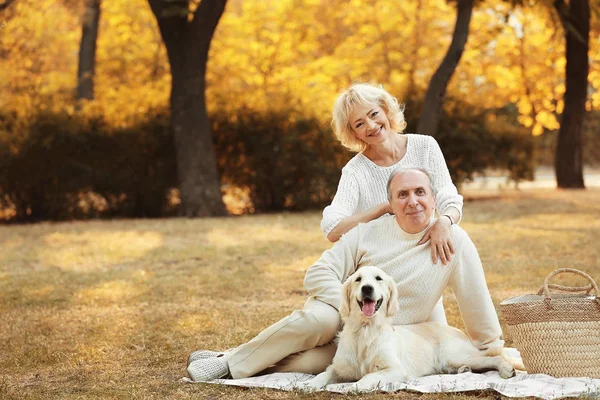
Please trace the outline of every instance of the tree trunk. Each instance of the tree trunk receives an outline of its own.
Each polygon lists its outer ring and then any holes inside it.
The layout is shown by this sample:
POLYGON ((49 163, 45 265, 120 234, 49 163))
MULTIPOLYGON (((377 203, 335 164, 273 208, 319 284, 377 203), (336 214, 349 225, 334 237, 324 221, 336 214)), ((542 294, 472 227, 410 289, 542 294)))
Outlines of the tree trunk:
POLYGON ((0 11, 2 11, 6 9, 10 6, 10 4, 14 2, 14 0, 5 0, 1 3, 0 4, 0 11))
POLYGON ((94 83, 95 63, 96 47, 98 32, 100 13, 100 0, 86 0, 82 24, 82 35, 80 44, 78 69, 77 76, 77 81, 76 100, 85 99, 94 99, 94 83))
POLYGON ((212 133, 205 105, 205 65, 193 63, 190 58, 185 64, 172 70, 171 113, 171 123, 173 129, 176 153, 178 178, 182 203, 182 215, 193 217, 224 215, 225 209, 222 200, 216 157, 213 144, 212 133))
POLYGON ((188 1, 176 0, 148 0, 156 17, 167 51, 171 69, 172 83, 170 102, 171 108, 171 121, 176 152, 178 178, 181 200, 181 215, 192 217, 218 216, 226 214, 223 202, 211 128, 207 113, 205 101, 205 75, 211 39, 228 0, 202 0, 195 12, 192 20, 188 21, 188 1))
POLYGON ((568 8, 562 0, 553 2, 561 18, 565 32, 566 40, 566 91, 564 95, 564 106, 555 155, 555 169, 558 188, 585 188, 583 177, 583 158, 582 129, 586 110, 585 106, 587 95, 589 64, 588 54, 589 48, 590 10, 588 0, 570 0, 568 8))
POLYGON ((442 62, 432 77, 421 110, 417 132, 423 134, 436 135, 442 112, 442 107, 448 84, 459 62, 468 38, 469 30, 469 26, 473 10, 474 0, 458 0, 457 5, 457 15, 456 22, 450 46, 442 62))

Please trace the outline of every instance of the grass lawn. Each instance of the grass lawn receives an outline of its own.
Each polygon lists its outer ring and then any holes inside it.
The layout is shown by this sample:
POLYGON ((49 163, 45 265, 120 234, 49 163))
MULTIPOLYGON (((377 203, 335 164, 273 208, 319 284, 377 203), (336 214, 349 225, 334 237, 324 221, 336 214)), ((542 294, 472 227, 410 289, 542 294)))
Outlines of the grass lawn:
MULTIPOLYGON (((330 246, 319 230, 320 213, 279 214, 196 220, 184 219, 100 221, 0 226, 0 399, 284 399, 335 399, 343 397, 332 393, 310 394, 234 388, 205 384, 189 385, 178 382, 185 373, 185 357, 194 349, 226 349, 242 343, 304 303, 303 277, 306 269, 330 246)), ((600 188, 583 191, 537 190, 466 202, 462 224, 477 246, 485 268, 488 283, 495 305, 507 297, 537 291, 545 276, 556 268, 573 267, 586 271, 600 282, 600 188)), ((351 396, 356 399, 499 397, 494 391, 457 395, 426 395, 404 393, 351 396)), ((450 291, 445 300, 449 323, 462 328, 456 304, 450 291)), ((583 282, 578 278, 561 280, 566 284, 583 282)))

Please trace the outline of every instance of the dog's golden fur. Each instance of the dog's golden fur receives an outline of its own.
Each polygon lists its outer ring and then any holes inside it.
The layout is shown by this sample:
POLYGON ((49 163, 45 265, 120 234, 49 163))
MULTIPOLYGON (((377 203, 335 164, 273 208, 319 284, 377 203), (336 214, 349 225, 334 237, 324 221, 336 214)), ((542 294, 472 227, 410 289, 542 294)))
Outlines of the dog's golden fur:
POLYGON ((339 312, 345 324, 339 335, 338 347, 332 363, 325 371, 306 383, 306 388, 321 388, 331 383, 356 381, 356 390, 371 390, 382 384, 390 382, 401 382, 427 375, 442 373, 455 373, 467 371, 497 370, 504 379, 514 375, 514 367, 524 369, 521 363, 503 355, 502 349, 478 350, 466 335, 458 329, 434 322, 402 326, 392 326, 391 319, 398 311, 398 295, 396 286, 392 278, 376 267, 361 267, 343 284, 343 302, 339 312))

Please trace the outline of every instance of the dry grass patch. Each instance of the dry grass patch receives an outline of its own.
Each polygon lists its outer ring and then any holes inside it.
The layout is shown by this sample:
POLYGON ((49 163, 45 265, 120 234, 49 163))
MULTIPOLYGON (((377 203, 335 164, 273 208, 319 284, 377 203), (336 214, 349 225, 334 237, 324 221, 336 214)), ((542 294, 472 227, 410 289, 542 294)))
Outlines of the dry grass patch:
MULTIPOLYGON (((207 384, 187 385, 178 382, 185 373, 186 354, 199 348, 226 349, 250 339, 262 329, 303 304, 305 295, 302 286, 305 269, 330 245, 319 232, 320 212, 191 220, 187 219, 99 221, 0 227, 0 312, 3 320, 0 326, 0 398, 7 399, 247 399, 319 399, 342 398, 332 393, 312 394, 233 388, 207 384)), ((507 297, 537 290, 544 277, 555 268, 570 267, 582 268, 600 281, 600 251, 595 239, 600 237, 600 190, 580 191, 542 191, 515 193, 466 203, 463 225, 475 242, 485 265, 487 278, 495 304, 507 297)), ((352 396, 357 399, 498 397, 491 392, 462 395, 425 395, 405 393, 352 396)), ((446 293, 446 306, 450 323, 463 326, 451 292, 446 293)))

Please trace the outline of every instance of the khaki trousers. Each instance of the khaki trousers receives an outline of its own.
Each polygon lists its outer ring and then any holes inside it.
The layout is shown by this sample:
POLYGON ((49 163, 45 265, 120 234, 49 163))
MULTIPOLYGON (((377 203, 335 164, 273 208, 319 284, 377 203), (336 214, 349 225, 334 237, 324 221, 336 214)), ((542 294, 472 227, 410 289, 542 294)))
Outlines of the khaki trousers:
POLYGON ((289 372, 301 372, 313 374, 317 374, 325 370, 332 360, 337 347, 332 342, 341 326, 341 321, 338 311, 331 306, 319 300, 309 297, 302 310, 297 310, 264 330, 248 342, 228 352, 226 357, 232 377, 236 379, 253 376, 260 373, 289 372))

